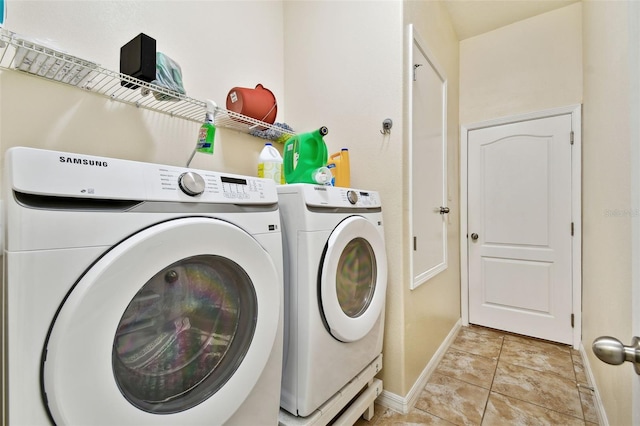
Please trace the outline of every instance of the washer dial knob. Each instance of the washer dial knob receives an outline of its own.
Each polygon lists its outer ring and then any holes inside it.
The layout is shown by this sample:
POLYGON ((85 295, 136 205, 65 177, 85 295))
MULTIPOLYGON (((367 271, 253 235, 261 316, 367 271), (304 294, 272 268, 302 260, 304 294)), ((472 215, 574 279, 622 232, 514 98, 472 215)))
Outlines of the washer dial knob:
POLYGON ((195 196, 199 195, 203 193, 205 188, 205 182, 203 178, 198 174, 193 172, 185 172, 179 176, 178 181, 179 186, 182 191, 186 194, 190 196, 195 196))
POLYGON ((350 203, 351 204, 353 205, 357 203, 358 199, 358 195, 356 191, 349 190, 348 192, 347 190, 347 198, 350 203))

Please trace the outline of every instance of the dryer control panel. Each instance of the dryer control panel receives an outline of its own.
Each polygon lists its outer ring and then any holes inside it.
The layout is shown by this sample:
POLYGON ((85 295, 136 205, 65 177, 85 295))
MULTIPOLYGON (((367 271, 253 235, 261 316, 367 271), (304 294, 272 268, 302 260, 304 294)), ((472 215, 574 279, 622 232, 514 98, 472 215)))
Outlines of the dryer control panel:
POLYGON ((347 188, 315 185, 302 184, 305 202, 309 206, 320 207, 343 208, 368 208, 377 209, 381 208, 381 203, 378 191, 369 191, 351 188, 347 188))

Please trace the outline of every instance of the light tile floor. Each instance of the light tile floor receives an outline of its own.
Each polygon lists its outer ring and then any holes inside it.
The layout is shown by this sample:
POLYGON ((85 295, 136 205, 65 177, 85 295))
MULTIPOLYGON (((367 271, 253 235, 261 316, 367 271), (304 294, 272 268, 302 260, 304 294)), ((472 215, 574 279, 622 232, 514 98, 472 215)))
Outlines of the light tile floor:
POLYGON ((376 404, 374 417, 370 422, 360 419, 356 426, 421 425, 578 425, 593 426, 598 424, 592 392, 589 388, 580 353, 570 347, 475 326, 463 327, 428 381, 415 406, 408 414, 404 415, 376 404))

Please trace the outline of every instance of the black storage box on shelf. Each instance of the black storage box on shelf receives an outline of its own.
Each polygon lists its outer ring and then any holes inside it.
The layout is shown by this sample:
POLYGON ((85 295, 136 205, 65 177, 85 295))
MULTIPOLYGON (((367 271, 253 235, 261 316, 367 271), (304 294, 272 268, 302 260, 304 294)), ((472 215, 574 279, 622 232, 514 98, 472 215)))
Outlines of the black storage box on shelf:
MULTIPOLYGON (((120 73, 125 74, 146 82, 150 82, 156 79, 156 40, 142 33, 120 48, 120 73)), ((139 87, 136 83, 121 81, 121 85, 131 89, 135 89, 139 87)))

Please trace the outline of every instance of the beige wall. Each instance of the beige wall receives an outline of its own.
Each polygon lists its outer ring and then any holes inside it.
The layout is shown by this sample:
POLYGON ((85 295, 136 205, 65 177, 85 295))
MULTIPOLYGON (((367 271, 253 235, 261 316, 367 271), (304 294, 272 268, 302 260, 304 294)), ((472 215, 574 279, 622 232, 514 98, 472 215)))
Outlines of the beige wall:
MULTIPOLYGON (((632 279, 631 238, 633 226, 637 227, 640 220, 632 208, 631 194, 632 187, 630 97, 631 79, 638 79, 638 73, 630 75, 629 58, 637 57, 638 39, 629 44, 628 2, 584 1, 584 96, 583 119, 583 342, 589 356, 589 360, 610 425, 631 425, 631 382, 638 379, 630 365, 615 367, 602 363, 594 357, 590 347, 594 339, 602 335, 612 335, 629 345, 632 334, 632 279), (632 56, 630 47, 637 50, 632 56)), ((637 126, 638 117, 633 117, 637 126)))
MULTIPOLYGON (((448 171, 447 182, 448 205, 451 211, 447 227, 448 245, 448 269, 431 279, 414 290, 409 289, 410 278, 408 270, 408 259, 411 255, 409 243, 411 236, 405 233, 405 274, 407 278, 403 286, 404 338, 403 352, 404 366, 402 373, 404 380, 403 386, 395 392, 402 396, 406 396, 429 362, 456 324, 460 317, 459 208, 459 170, 458 135, 459 63, 458 40, 443 2, 437 1, 404 1, 404 16, 405 26, 411 23, 446 74, 448 84, 447 109, 447 167, 448 171)), ((407 162, 409 157, 409 139, 404 141, 405 148, 404 161, 407 162)), ((409 189, 408 183, 404 188, 405 202, 408 203, 409 189)), ((405 183, 410 181, 405 169, 405 183)), ((410 85, 411 81, 405 81, 405 85, 410 85)), ((409 119, 405 115, 406 124, 409 119)), ((408 220, 408 212, 404 220, 408 220)), ((408 105, 404 105, 407 112, 408 105)))
MULTIPOLYGON (((278 122, 285 118, 282 30, 282 2, 278 1, 124 1, 69 1, 47 0, 27 1, 18 0, 8 2, 6 28, 21 35, 50 42, 71 54, 97 63, 108 69, 119 71, 119 54, 121 46, 142 32, 156 39, 158 49, 180 63, 187 95, 200 100, 211 99, 224 107, 227 93, 234 86, 253 87, 259 82, 272 90, 279 102, 278 122)), ((199 123, 177 119, 110 101, 66 86, 37 79, 19 72, 0 71, 0 114, 3 124, 0 130, 0 153, 15 145, 30 146, 178 165, 185 165, 195 145, 199 123)), ((256 175, 257 157, 264 144, 263 140, 221 128, 216 137, 214 155, 197 154, 192 167, 256 175)))
POLYGON ((580 103, 582 99, 582 30, 581 3, 572 5, 525 20, 460 42, 460 124, 468 124, 485 120, 580 103))

